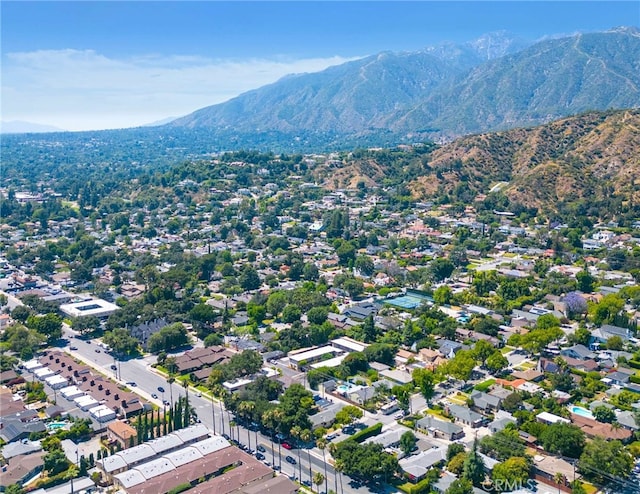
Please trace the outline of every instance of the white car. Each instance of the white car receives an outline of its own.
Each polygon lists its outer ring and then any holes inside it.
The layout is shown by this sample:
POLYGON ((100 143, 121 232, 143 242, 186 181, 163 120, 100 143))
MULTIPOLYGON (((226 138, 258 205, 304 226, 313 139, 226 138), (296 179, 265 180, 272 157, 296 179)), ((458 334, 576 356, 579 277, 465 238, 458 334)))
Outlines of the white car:
POLYGON ((396 419, 396 420, 404 418, 404 413, 403 411, 399 411, 394 415, 394 419, 396 419))

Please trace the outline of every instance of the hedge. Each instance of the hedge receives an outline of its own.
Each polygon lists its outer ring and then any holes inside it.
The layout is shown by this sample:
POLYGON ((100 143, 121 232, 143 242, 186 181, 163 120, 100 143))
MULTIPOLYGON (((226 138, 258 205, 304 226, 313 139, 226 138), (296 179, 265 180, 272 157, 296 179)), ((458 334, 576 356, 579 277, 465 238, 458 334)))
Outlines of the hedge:
POLYGON ((408 482, 404 484, 398 486, 399 489, 407 494, 420 494, 425 493, 430 491, 431 486, 432 482, 428 477, 415 484, 408 482))
POLYGON ((630 378, 630 382, 637 384, 640 384, 640 376, 635 375, 631 375, 630 378))
POLYGON ((370 437, 380 434, 383 426, 382 422, 374 424, 374 425, 364 429, 352 435, 350 439, 354 441, 359 443, 370 437))
POLYGON ((634 360, 630 360, 626 363, 631 367, 636 369, 640 369, 640 361, 634 360))
POLYGON ((167 494, 178 494, 191 488, 193 486, 189 483, 184 483, 177 486, 170 490, 169 490, 167 494))

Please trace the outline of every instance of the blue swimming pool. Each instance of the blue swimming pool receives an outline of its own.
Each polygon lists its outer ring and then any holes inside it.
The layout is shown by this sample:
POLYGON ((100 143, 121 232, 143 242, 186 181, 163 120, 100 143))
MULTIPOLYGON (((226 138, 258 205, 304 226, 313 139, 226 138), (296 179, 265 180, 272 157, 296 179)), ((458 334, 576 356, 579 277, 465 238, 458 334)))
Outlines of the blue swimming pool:
POLYGON ((588 410, 584 408, 577 406, 570 406, 569 409, 571 413, 587 418, 594 419, 594 417, 592 413, 588 410))

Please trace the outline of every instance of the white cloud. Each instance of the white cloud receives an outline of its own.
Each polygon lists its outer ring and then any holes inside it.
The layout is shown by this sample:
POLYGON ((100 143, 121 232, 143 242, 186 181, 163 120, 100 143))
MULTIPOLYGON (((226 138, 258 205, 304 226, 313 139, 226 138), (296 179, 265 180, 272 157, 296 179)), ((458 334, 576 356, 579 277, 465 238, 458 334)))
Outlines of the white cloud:
POLYGON ((287 59, 217 60, 196 56, 169 56, 151 55, 126 59, 113 59, 90 50, 47 50, 6 54, 3 66, 2 95, 2 120, 20 120, 52 125, 69 130, 81 130, 128 127, 145 124, 171 116, 181 116, 200 108, 222 102, 249 90, 271 83, 288 74, 319 71, 329 66, 343 63, 352 59, 339 57, 292 60, 287 59))

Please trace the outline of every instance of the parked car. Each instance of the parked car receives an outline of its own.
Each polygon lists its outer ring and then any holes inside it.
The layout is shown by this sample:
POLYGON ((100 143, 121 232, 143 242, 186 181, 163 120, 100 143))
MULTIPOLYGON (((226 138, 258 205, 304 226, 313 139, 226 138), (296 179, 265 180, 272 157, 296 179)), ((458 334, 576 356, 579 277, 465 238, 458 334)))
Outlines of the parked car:
POLYGON ((287 455, 285 458, 285 460, 289 463, 293 465, 297 464, 296 460, 291 456, 287 455))
POLYGON ((258 452, 259 453, 255 453, 257 454, 255 455, 257 459, 261 461, 265 459, 265 457, 262 453, 258 452))
POLYGON ((339 434, 338 435, 337 431, 326 436, 326 440, 328 441, 332 441, 333 439, 337 438, 339 434))
POLYGON ((160 385, 157 389, 159 392, 164 393, 165 391, 163 387, 161 386, 160 385))
POLYGON ((154 393, 151 395, 153 399, 157 399, 158 398, 157 394, 154 393))
POLYGON ((282 443, 282 447, 288 450, 289 450, 293 449, 293 446, 289 443, 285 441, 283 442, 282 443))
POLYGON ((115 371, 116 369, 117 371, 117 366, 114 364, 113 363, 110 367, 110 369, 115 371))
POLYGON ((79 350, 77 349, 79 348, 75 346, 71 346, 70 349, 70 350, 75 351, 79 350))
POLYGON ((101 353, 101 350, 98 348, 96 348, 95 351, 97 353, 101 353))
POLYGON ((257 447, 257 449, 258 451, 263 453, 266 452, 266 449, 264 445, 260 444, 257 447))
POLYGON ((355 427, 351 426, 347 426, 342 429, 343 434, 352 435, 356 433, 355 427))
POLYGON ((230 436, 228 434, 224 433, 223 432, 222 436, 224 439, 229 440, 230 440, 230 436))

